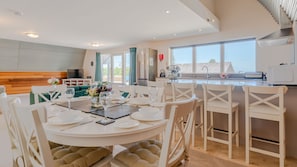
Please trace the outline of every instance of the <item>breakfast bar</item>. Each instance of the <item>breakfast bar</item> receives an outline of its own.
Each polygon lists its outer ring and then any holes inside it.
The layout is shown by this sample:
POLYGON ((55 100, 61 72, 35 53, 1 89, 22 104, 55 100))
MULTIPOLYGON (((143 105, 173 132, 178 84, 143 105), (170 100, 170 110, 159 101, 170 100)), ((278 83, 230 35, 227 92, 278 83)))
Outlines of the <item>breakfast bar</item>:
MULTIPOLYGON (((242 89, 243 86, 274 86, 265 81, 257 79, 210 79, 201 78, 197 79, 180 79, 169 81, 165 90, 166 95, 170 96, 171 92, 171 82, 184 83, 197 83, 196 94, 199 98, 203 98, 203 93, 202 84, 214 84, 235 85, 232 96, 233 101, 239 102, 239 131, 240 145, 244 146, 245 140, 245 101, 244 92, 242 89)), ((285 100, 284 104, 287 109, 285 116, 285 125, 286 133, 285 131, 286 147, 286 155, 289 157, 296 157, 297 143, 296 145, 297 135, 295 129, 297 126, 297 114, 295 111, 296 102, 297 86, 287 86, 288 90, 285 96, 285 100)), ((267 139, 268 142, 278 141, 278 126, 277 122, 267 121, 261 121, 253 120, 253 136, 260 139, 267 139)), ((220 119, 225 118, 219 115, 214 118, 216 123, 215 126, 217 127, 226 129, 227 125, 220 121, 220 119)), ((277 150, 277 148, 272 147, 271 150, 277 150)), ((200 132, 196 132, 196 135, 200 134, 200 132)), ((200 121, 200 118, 195 119, 200 121)))

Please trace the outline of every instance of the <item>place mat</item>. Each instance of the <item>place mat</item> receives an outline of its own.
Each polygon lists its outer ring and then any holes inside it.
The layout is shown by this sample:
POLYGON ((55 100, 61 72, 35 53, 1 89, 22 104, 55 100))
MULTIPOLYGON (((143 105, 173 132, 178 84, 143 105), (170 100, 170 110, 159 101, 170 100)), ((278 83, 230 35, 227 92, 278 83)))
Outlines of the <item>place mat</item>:
MULTIPOLYGON (((113 106, 115 107, 108 108, 107 113, 107 118, 114 119, 116 119, 130 115, 130 114, 135 112, 138 111, 138 107, 134 106, 124 105, 119 105, 117 106, 113 106)), ((104 117, 104 109, 100 108, 91 108, 90 111, 91 115, 92 114, 98 115, 104 117)))
MULTIPOLYGON (((122 117, 127 116, 134 112, 138 111, 139 107, 135 106, 127 105, 117 105, 109 108, 107 112, 107 117, 111 119, 117 119, 122 117)), ((86 100, 82 101, 75 101, 71 102, 71 109, 79 110, 84 112, 93 114, 98 115, 104 117, 104 112, 103 108, 99 107, 99 108, 92 107, 91 104, 90 100, 86 100)), ((60 104, 55 104, 57 105, 65 107, 67 107, 67 103, 58 103, 60 104)))

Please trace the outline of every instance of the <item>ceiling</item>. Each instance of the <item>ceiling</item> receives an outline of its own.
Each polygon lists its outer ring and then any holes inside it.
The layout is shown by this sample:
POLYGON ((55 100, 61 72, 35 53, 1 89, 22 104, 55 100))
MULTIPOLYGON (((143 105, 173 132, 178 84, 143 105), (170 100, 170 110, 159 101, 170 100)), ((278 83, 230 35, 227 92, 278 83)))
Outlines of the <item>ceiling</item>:
POLYGON ((281 27, 284 23, 286 27, 287 25, 288 24, 290 24, 294 21, 297 20, 297 1, 295 0, 272 0, 274 1, 268 0, 258 0, 271 14, 277 23, 281 25, 281 27), (289 19, 288 18, 288 23, 287 22, 287 20, 282 20, 282 14, 280 13, 280 9, 284 10, 285 13, 289 19))
POLYGON ((63 46, 88 49, 105 49, 112 48, 124 45, 132 45, 137 43, 176 38, 214 32, 218 32, 218 19, 198 0, 83 0, 6 0, 0 0, 1 4, 0 9, 0 38, 63 46), (31 32, 37 33, 39 38, 32 39, 25 35, 31 32), (98 43, 102 46, 95 48, 90 45, 94 42, 98 43), (170 13, 166 14, 167 9, 170 13))

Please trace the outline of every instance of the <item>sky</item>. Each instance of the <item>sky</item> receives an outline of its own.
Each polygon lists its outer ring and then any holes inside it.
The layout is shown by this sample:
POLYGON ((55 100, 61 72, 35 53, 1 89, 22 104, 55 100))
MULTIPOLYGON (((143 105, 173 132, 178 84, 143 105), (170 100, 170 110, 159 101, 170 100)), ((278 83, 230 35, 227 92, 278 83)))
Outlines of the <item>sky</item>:
MULTIPOLYGON (((229 42, 224 43, 225 62, 230 62, 231 60, 235 72, 254 72, 256 69, 256 60, 255 62, 256 54, 256 43, 255 39, 251 39, 253 40, 245 40, 229 42)), ((215 43, 213 44, 203 45, 199 45, 196 49, 196 62, 201 63, 208 63, 213 58, 216 62, 220 62, 220 52, 221 48, 219 43, 215 43)), ((192 47, 185 47, 183 48, 177 48, 173 49, 173 54, 175 58, 175 64, 182 64, 192 62, 192 47)))

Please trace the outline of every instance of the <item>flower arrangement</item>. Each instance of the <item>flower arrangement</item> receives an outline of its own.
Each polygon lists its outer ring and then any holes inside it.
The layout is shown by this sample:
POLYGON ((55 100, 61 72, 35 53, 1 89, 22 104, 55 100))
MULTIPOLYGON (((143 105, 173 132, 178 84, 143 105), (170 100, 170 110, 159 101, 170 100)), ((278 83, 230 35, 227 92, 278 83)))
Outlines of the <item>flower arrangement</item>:
POLYGON ((59 84, 59 79, 54 77, 50 77, 52 78, 48 79, 48 83, 52 85, 56 85, 59 84))
POLYGON ((88 89, 87 90, 88 95, 92 97, 94 97, 99 96, 100 92, 108 91, 112 91, 110 90, 112 89, 110 83, 108 82, 94 82, 96 83, 92 84, 90 88, 88 89))
POLYGON ((228 78, 228 74, 224 73, 221 73, 220 76, 221 79, 225 79, 228 78))

